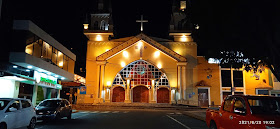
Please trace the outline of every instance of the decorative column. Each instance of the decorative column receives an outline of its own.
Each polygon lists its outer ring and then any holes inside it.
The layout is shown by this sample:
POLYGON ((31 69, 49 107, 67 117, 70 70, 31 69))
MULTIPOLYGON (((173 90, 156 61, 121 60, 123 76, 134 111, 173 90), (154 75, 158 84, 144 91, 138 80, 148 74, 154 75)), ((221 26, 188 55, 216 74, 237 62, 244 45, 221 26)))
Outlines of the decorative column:
POLYGON ((178 100, 181 100, 182 98, 182 75, 181 66, 177 66, 177 81, 178 79, 177 86, 179 94, 178 96, 178 100))
POLYGON ((186 70, 186 65, 182 65, 182 100, 186 100, 187 99, 186 96, 187 98, 186 94, 187 83, 186 79, 187 81, 186 70))
POLYGON ((105 102, 108 103, 110 102, 110 86, 106 86, 105 97, 105 102))
POLYGON ((125 95, 125 99, 124 103, 131 103, 130 92, 130 84, 131 78, 126 78, 126 84, 125 95))
POLYGON ((105 98, 105 90, 104 83, 105 71, 105 67, 107 62, 105 61, 97 61, 98 66, 99 70, 98 81, 98 98, 97 103, 103 103, 105 98))
POLYGON ((153 78, 149 79, 151 80, 151 85, 150 94, 150 98, 149 103, 156 103, 156 101, 155 96, 156 98, 155 91, 155 80, 157 80, 153 78))
POLYGON ((176 89, 178 88, 174 87, 171 87, 171 103, 176 103, 176 97, 175 99, 176 95, 176 89))
POLYGON ((178 99, 181 101, 183 101, 186 97, 185 98, 186 83, 187 83, 186 80, 186 68, 187 62, 178 62, 177 65, 177 69, 178 67, 177 71, 178 79, 177 78, 178 82, 177 81, 178 85, 178 90, 179 94, 178 98, 179 97, 178 99))

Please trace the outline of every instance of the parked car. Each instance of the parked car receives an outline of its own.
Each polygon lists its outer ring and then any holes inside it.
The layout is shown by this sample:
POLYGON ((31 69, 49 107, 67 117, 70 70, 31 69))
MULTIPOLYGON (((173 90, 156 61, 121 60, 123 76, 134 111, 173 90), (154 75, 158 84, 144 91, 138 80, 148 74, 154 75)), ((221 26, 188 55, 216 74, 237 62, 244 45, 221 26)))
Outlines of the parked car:
POLYGON ((64 117, 68 117, 66 118, 71 119, 72 113, 72 108, 68 100, 64 99, 60 99, 54 98, 52 99, 48 99, 44 100, 37 105, 35 109, 36 110, 37 118, 37 119, 50 120, 58 120, 64 117))
POLYGON ((26 127, 29 129, 34 129, 36 124, 36 116, 35 109, 30 100, 18 98, 0 98, 0 129, 10 129, 15 128, 26 127))
POLYGON ((233 95, 231 96, 227 96, 224 100, 220 108, 208 108, 206 112, 206 122, 207 126, 211 129, 273 129, 280 128, 280 97, 266 96, 261 96, 239 95, 233 95))

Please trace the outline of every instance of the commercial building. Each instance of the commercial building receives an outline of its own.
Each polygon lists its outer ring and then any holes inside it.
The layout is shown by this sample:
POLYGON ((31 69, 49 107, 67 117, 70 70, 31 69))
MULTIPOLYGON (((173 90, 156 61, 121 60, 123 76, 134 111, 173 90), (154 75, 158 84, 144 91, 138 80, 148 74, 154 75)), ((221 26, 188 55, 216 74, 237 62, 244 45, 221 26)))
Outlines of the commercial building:
POLYGON ((10 41, 6 41, 7 47, 1 49, 6 49, 4 54, 4 58, 1 59, 1 64, 0 72, 1 70, 0 84, 1 82, 0 91, 0 97, 25 98, 31 99, 33 104, 35 104, 44 99, 49 98, 54 98, 60 96, 60 91, 62 88, 61 81, 74 81, 74 70, 76 55, 69 50, 39 27, 32 22, 27 20, 15 20, 13 23, 12 34, 12 38, 10 41))

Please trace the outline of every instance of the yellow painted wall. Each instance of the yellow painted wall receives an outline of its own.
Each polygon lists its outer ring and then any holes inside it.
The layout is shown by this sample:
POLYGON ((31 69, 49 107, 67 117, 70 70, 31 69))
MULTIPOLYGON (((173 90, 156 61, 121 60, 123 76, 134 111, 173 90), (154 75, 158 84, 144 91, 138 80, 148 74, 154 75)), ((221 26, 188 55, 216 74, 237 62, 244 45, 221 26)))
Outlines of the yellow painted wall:
POLYGON ((84 103, 93 103, 94 98, 97 98, 98 88, 98 66, 96 62, 96 58, 97 56, 118 45, 122 43, 120 42, 102 42, 88 41, 87 49, 87 53, 86 70, 87 68, 86 77, 87 95, 84 95, 84 103), (91 95, 93 95, 93 96, 91 99, 91 95))
MULTIPOLYGON (((273 88, 273 87, 269 85, 269 74, 271 74, 271 73, 268 68, 265 68, 265 72, 264 70, 263 72, 259 74, 260 76, 259 80, 256 80, 256 77, 253 77, 253 73, 249 71, 250 72, 243 71, 243 75, 245 79, 246 94, 249 95, 255 95, 256 93, 256 89, 266 89, 273 88)), ((274 75, 270 75, 272 76, 274 75)))
POLYGON ((201 81, 203 80, 207 86, 197 86, 196 89, 196 95, 197 93, 198 87, 210 87, 210 97, 211 103, 213 100, 215 105, 220 105, 220 80, 219 65, 217 64, 209 64, 207 60, 203 57, 199 57, 197 58, 198 60, 197 73, 198 73, 196 85, 201 81), (212 71, 212 76, 209 80, 207 77, 208 73, 207 75, 206 69, 208 69, 209 67, 212 71))
MULTIPOLYGON (((155 57, 155 52, 158 51, 157 49, 146 43, 142 44, 147 47, 145 48, 147 49, 143 49, 143 55, 142 59, 156 66, 158 66, 159 62, 162 66, 162 71, 165 72, 169 80, 171 88, 172 87, 176 87, 177 85, 177 61, 176 61, 170 57, 165 54, 161 52, 160 51, 159 57, 155 57)), ((106 65, 105 72, 105 84, 104 82, 105 85, 108 81, 112 83, 117 73, 123 68, 121 65, 122 62, 124 62, 126 67, 126 65, 140 59, 140 50, 135 48, 137 45, 137 43, 128 48, 124 50, 128 53, 128 57, 126 57, 122 54, 125 52, 122 52, 117 55, 116 55, 108 60, 106 65)))

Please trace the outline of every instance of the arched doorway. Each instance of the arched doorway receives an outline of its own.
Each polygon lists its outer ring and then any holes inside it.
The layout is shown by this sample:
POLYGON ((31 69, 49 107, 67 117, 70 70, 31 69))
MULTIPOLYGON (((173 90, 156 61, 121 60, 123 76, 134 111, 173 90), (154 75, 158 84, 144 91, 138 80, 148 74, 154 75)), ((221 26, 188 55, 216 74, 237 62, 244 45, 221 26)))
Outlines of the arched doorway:
POLYGON ((169 97, 171 96, 169 95, 170 93, 168 89, 166 88, 159 88, 157 91, 157 103, 169 103, 170 99, 169 97))
POLYGON ((143 86, 138 86, 134 88, 133 89, 133 102, 135 102, 148 103, 149 101, 149 89, 147 87, 143 86))
POLYGON ((113 90, 112 98, 112 102, 124 102, 125 98, 125 92, 124 88, 119 86, 120 87, 115 87, 113 90))

